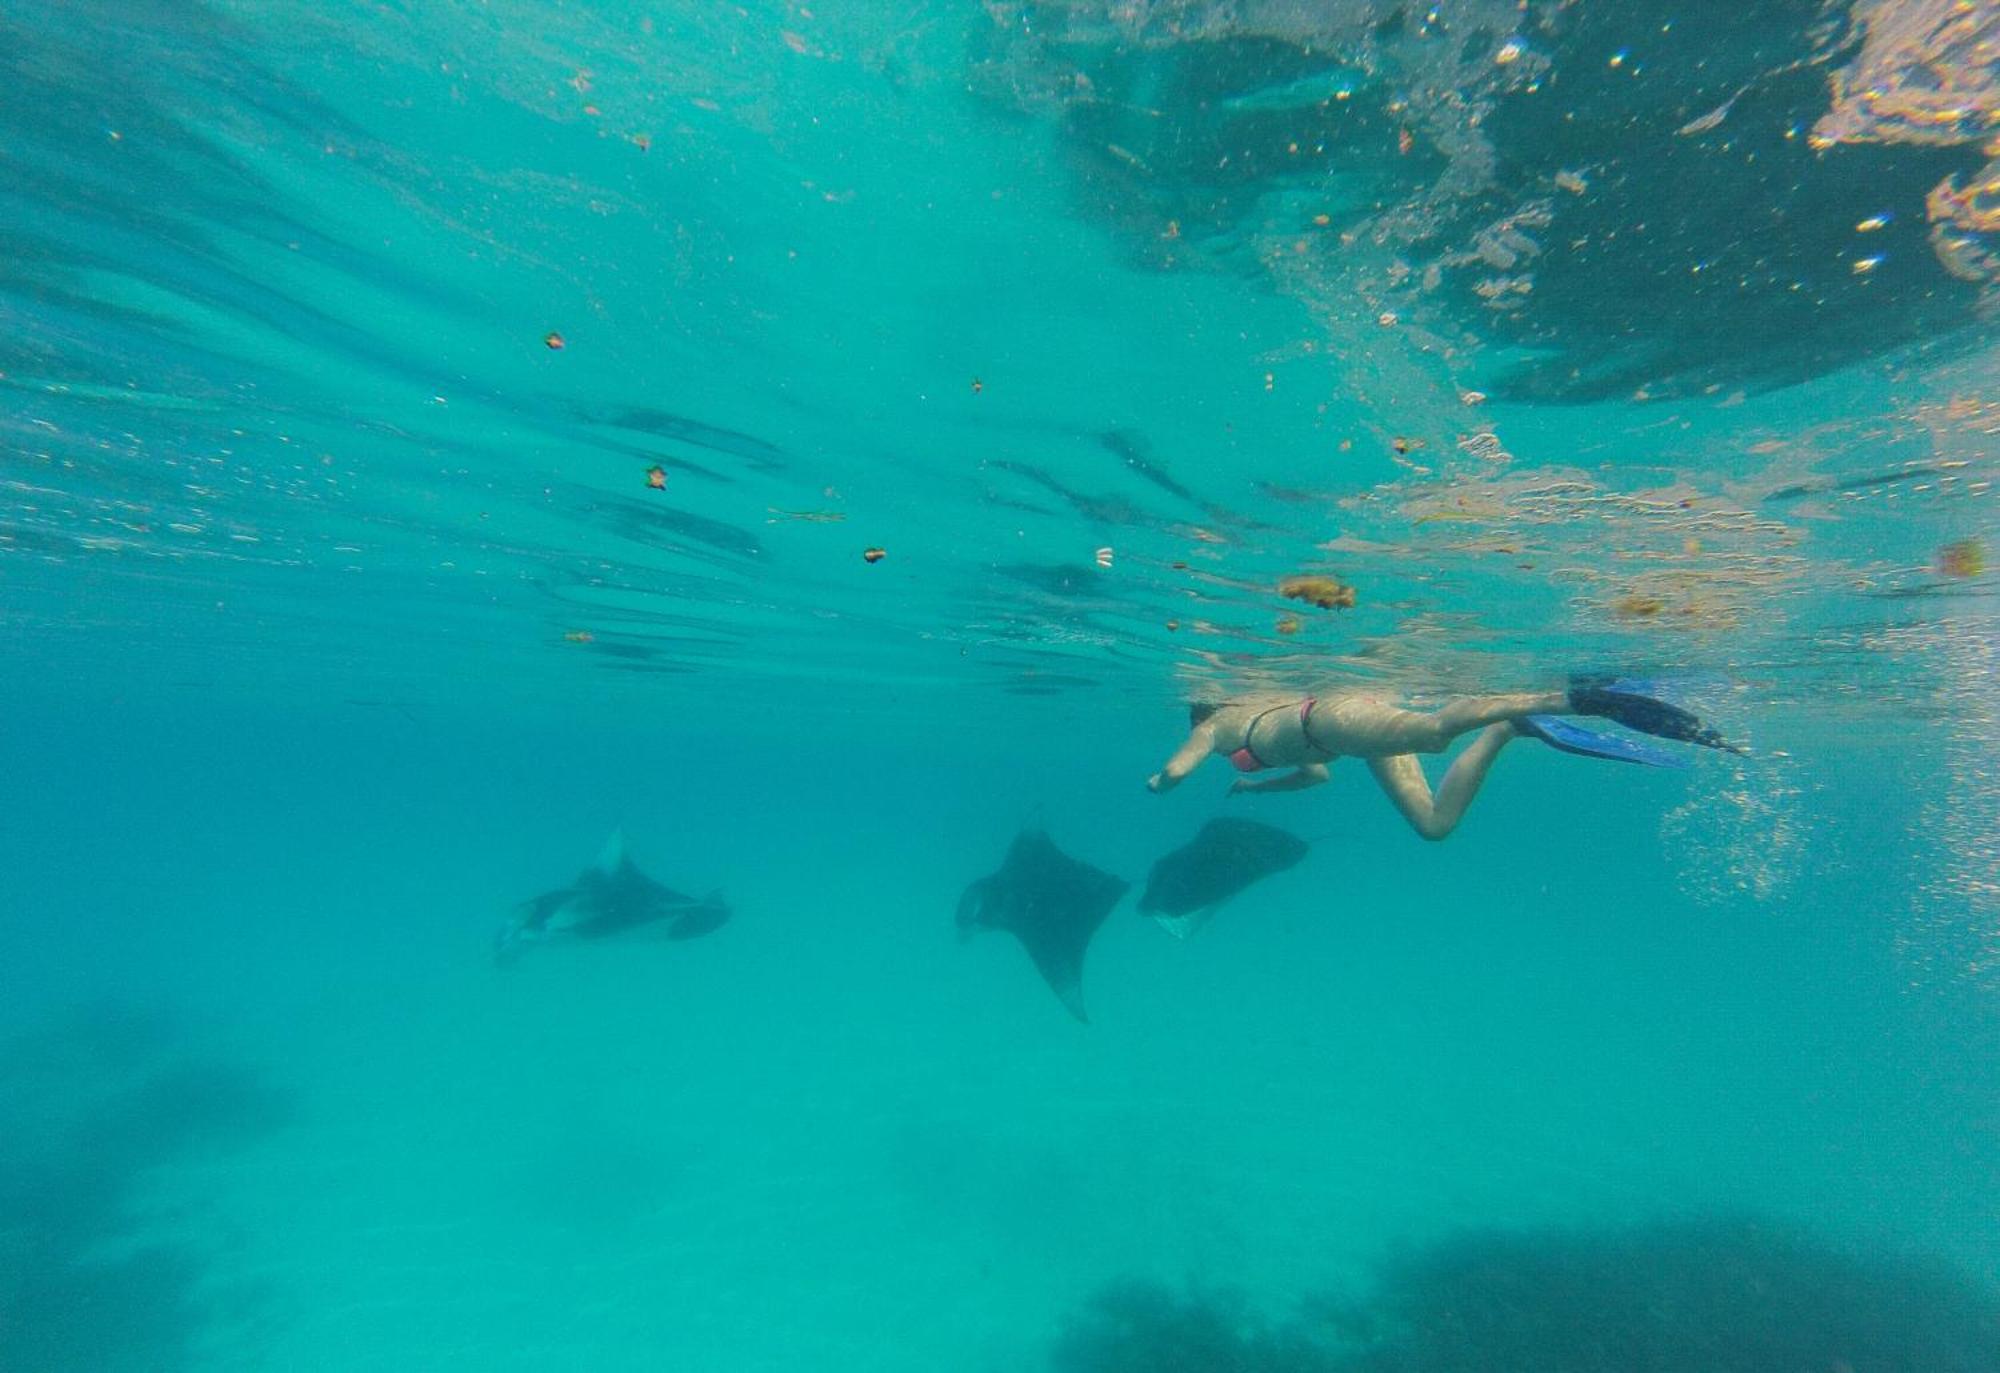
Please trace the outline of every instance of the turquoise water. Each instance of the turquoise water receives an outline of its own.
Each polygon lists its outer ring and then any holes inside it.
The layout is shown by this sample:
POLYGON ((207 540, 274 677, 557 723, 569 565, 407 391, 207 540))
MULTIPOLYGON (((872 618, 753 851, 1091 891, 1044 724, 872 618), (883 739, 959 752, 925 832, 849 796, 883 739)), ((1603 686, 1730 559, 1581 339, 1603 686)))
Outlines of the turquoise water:
POLYGON ((0 1369, 69 1370, 577 1368, 1901 1373, 2000 1370, 2000 723, 1996 337, 2000 13, 1989 5, 1321 4, 532 5, 74 2, 0 5, 0 771, 0 1369), (1221 760, 1162 797, 1143 785, 1185 736, 1189 701, 1368 688, 1429 708, 1458 693, 1547 688, 1594 670, 1655 676, 1750 753, 1686 750, 1686 770, 1630 768, 1513 744, 1448 842, 1418 840, 1352 759, 1301 795, 1231 796, 1221 760), (1006 933, 954 937, 954 910, 1025 826, 1130 884, 1218 814, 1280 825, 1312 847, 1179 941, 1123 902, 1090 943, 1078 1024, 1006 933), (701 939, 604 938, 494 966, 493 935, 527 897, 571 883, 619 828, 640 868, 677 892, 725 892, 733 918, 701 939), (1352 609, 1319 610, 1276 591, 1299 572, 1352 586, 1352 609))

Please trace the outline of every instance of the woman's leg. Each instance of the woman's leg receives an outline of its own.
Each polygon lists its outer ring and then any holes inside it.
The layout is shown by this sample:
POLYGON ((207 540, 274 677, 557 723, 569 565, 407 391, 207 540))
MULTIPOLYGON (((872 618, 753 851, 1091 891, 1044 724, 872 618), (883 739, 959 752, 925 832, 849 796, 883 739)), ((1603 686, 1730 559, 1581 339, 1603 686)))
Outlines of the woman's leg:
POLYGON ((1567 691, 1521 693, 1459 698, 1449 701, 1430 716, 1449 739, 1466 732, 1532 714, 1568 714, 1573 712, 1567 691))
POLYGON ((1434 712, 1415 711, 1368 697, 1335 698, 1317 705, 1307 722, 1315 743, 1327 751, 1364 756, 1443 752, 1462 734, 1537 713, 1570 713, 1566 691, 1455 698, 1434 712))
POLYGON ((1407 821, 1426 840, 1441 840, 1452 832, 1477 793, 1495 758, 1516 733, 1512 725, 1503 721, 1488 725, 1449 766, 1434 797, 1417 757, 1407 754, 1366 759, 1372 775, 1407 821))

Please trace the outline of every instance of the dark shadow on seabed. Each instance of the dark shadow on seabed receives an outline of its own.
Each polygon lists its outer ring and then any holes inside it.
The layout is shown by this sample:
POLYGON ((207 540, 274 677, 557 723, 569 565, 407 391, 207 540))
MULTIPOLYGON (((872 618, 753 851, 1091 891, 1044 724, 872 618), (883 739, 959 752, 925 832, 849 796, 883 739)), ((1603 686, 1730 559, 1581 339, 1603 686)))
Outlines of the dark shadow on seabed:
POLYGON ((201 1057, 170 1022, 125 1008, 106 1008, 8 1039, 0 1048, 0 1368, 52 1373, 168 1373, 198 1366, 202 1332, 224 1309, 219 1295, 205 1289, 207 1258, 197 1245, 150 1234, 138 1216, 139 1196, 150 1172, 179 1161, 225 1152, 284 1124, 292 1114, 290 1099, 238 1064, 201 1057))
POLYGON ((1705 1220, 1623 1229, 1474 1232, 1418 1249, 1380 1265, 1369 1295, 1311 1300, 1290 1320, 1266 1320, 1235 1295, 1125 1281, 1103 1288, 1058 1336, 1050 1364, 1059 1373, 1603 1373, 1993 1373, 2000 1368, 2000 1293, 1926 1261, 1848 1253, 1791 1229, 1742 1220, 1705 1220))

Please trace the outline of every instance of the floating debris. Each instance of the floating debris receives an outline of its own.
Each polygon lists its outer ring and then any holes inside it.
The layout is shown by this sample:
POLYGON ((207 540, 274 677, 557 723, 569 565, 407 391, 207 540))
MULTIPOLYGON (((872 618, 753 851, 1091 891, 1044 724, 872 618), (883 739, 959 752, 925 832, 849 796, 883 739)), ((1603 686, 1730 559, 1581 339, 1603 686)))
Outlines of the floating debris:
POLYGON ((650 489, 657 490, 665 490, 667 485, 667 475, 663 467, 656 464, 648 469, 646 473, 647 484, 650 489))
POLYGON ((1288 636, 1297 634, 1302 628, 1301 622, 1296 616, 1284 615, 1277 620, 1275 627, 1277 633, 1288 636))
POLYGON ((1993 12, 1990 4, 1929 0, 1924 4, 1856 7, 1866 34, 1859 53, 1849 65, 1831 74, 1831 108, 1813 125, 1808 142, 1817 149, 1841 142, 1950 146, 1986 140, 2000 96, 1993 83, 1993 12))
POLYGON ((1113 566, 1114 558, 1114 549, 1108 545, 1095 550, 1095 562, 1099 567, 1108 569, 1113 566))
POLYGON ((1278 587, 1279 593, 1287 599, 1300 600, 1322 609, 1351 609, 1357 602, 1354 588, 1331 577, 1320 575, 1299 575, 1282 579, 1278 587))
POLYGON ((1108 143, 1104 146, 1107 151, 1142 174, 1151 175, 1151 169, 1145 161, 1134 152, 1118 144, 1108 143))
POLYGON ((1659 597, 1637 593, 1632 593, 1620 597, 1612 603, 1611 609, 1617 617, 1629 619, 1647 619, 1657 616, 1665 607, 1665 603, 1659 597))
POLYGON ((983 383, 981 379, 975 376, 971 382, 971 390, 975 395, 983 392, 983 383))
POLYGON ((566 341, 560 332, 552 331, 544 336, 543 342, 548 349, 554 351, 562 351, 566 346, 566 341))
POLYGON ((1555 184, 1561 189, 1572 194, 1581 195, 1588 191, 1588 182, 1581 174, 1564 169, 1557 172, 1554 178, 1555 184))
POLYGON ((1399 456, 1406 455, 1412 451, 1426 447, 1425 440, 1409 438, 1404 436, 1392 437, 1391 448, 1399 456))
POLYGON ((1485 462, 1498 463, 1510 461, 1512 456, 1502 445, 1496 434, 1490 430, 1482 430, 1460 436, 1457 445, 1460 451, 1485 462))
POLYGON ((1935 570, 1942 576, 1965 579, 1979 576, 1987 568, 1983 544, 1974 537, 1949 543, 1939 548, 1934 561, 1935 570))
POLYGON ((866 563, 872 564, 882 561, 886 556, 886 549, 879 547, 869 547, 863 550, 862 557, 866 563))
POLYGON ((1736 101, 1749 90, 1750 86, 1741 87, 1725 101, 1705 114, 1689 121, 1677 129, 1677 136, 1689 136, 1709 131, 1719 126, 1730 114, 1736 101))
POLYGON ((1180 627, 1180 622, 1176 619, 1170 619, 1165 622, 1165 628, 1170 632, 1177 632, 1180 627))
POLYGON ((567 631, 563 636, 566 642, 581 644, 588 644, 594 642, 594 636, 590 631, 584 630, 567 631))

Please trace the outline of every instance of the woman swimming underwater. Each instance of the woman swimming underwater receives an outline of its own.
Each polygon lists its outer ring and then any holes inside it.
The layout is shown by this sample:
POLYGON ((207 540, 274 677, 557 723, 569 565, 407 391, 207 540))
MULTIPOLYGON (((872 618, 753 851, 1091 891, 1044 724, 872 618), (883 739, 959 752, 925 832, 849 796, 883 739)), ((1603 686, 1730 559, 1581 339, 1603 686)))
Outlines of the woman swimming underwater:
POLYGON ((1155 792, 1169 791, 1211 755, 1222 754, 1243 774, 1289 767, 1287 774, 1258 782, 1239 777, 1230 791, 1273 792, 1306 789, 1327 781, 1329 764, 1340 757, 1360 757, 1398 810, 1423 838, 1441 840, 1454 830, 1501 750, 1515 738, 1532 737, 1568 753, 1657 766, 1680 766, 1677 757, 1632 739, 1575 725, 1563 716, 1602 717, 1641 733, 1739 753, 1743 752, 1687 710, 1657 697, 1651 684, 1629 679, 1577 678, 1563 691, 1460 697, 1431 712, 1413 711, 1379 694, 1349 691, 1289 699, 1260 698, 1191 706, 1190 736, 1147 785, 1155 792), (1477 731, 1477 738, 1453 761, 1433 794, 1417 754, 1441 752, 1460 736, 1477 731))

